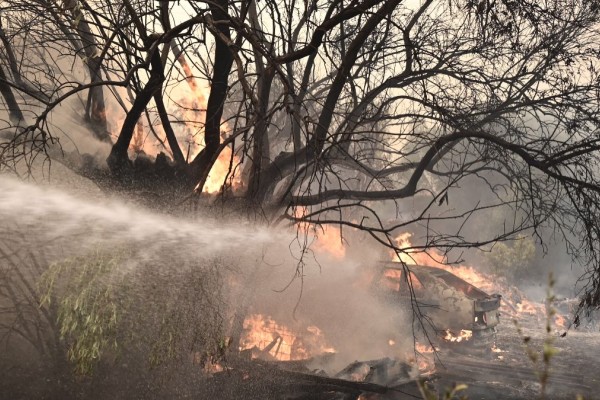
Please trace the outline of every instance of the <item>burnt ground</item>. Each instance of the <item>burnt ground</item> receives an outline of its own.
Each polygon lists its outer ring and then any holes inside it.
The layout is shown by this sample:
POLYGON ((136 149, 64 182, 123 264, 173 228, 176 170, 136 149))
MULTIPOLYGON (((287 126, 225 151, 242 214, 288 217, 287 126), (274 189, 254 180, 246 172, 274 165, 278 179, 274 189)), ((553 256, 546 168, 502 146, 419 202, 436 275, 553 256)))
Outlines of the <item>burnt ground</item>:
MULTIPOLYGON (((479 355, 470 355, 447 351, 441 351, 437 371, 440 378, 434 384, 439 388, 449 387, 454 383, 464 383, 469 386, 465 393, 470 400, 497 399, 531 399, 540 398, 540 384, 535 372, 535 368, 523 346, 523 341, 512 321, 504 319, 498 327, 496 346, 501 352, 479 355)), ((600 399, 600 332, 582 332, 570 329, 565 337, 560 337, 560 332, 553 332, 554 340, 553 346, 560 351, 550 360, 550 377, 546 392, 546 399, 576 399, 578 394, 587 399, 600 399)), ((531 336, 529 346, 541 356, 545 334, 545 322, 530 316, 519 321, 524 336, 531 336)))

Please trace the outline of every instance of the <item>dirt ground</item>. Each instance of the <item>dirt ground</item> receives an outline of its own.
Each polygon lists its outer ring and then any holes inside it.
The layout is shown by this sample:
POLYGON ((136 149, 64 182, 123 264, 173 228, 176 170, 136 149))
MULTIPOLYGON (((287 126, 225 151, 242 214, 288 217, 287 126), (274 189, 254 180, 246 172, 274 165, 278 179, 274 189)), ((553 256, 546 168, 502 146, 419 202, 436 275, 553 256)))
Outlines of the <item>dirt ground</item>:
MULTIPOLYGON (((455 383, 464 383, 469 386, 465 393, 470 400, 507 399, 535 399, 540 397, 540 384, 535 372, 536 368, 527 355, 523 345, 523 341, 512 321, 504 319, 498 327, 497 338, 497 349, 501 351, 477 356, 445 352, 441 353, 437 369, 441 379, 435 383, 440 388, 447 387, 455 383)), ((553 332, 554 341, 553 345, 559 352, 550 360, 550 377, 546 391, 546 399, 576 399, 579 394, 585 399, 600 399, 600 332, 581 332, 570 329, 565 337, 560 337, 560 332, 553 332)), ((519 322, 525 336, 532 337, 528 345, 541 356, 545 334, 544 321, 537 320, 532 316, 519 322)))

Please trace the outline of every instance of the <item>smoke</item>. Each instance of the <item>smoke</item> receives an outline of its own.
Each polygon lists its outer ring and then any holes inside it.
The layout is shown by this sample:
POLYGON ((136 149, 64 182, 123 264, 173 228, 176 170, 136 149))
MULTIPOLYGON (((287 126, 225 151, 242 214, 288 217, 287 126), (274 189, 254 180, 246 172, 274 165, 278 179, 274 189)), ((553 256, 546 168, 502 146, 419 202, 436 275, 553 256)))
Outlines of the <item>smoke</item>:
POLYGON ((305 251, 301 260, 297 258, 304 243, 304 238, 301 233, 298 241, 289 239, 292 235, 282 238, 280 242, 271 244, 256 262, 257 267, 248 272, 250 285, 246 296, 239 302, 245 305, 248 313, 257 313, 272 317, 276 321, 297 332, 305 332, 307 327, 316 325, 322 333, 327 345, 335 348, 335 356, 317 360, 312 366, 335 373, 355 360, 369 360, 387 357, 405 359, 407 354, 413 352, 413 334, 409 311, 403 309, 403 304, 386 304, 376 296, 373 279, 381 254, 377 247, 372 242, 365 239, 360 232, 345 232, 344 237, 347 242, 345 259, 341 260, 335 255, 328 254, 325 249, 313 253, 311 248, 321 249, 321 246, 311 246, 310 233, 308 242, 309 246, 305 251))

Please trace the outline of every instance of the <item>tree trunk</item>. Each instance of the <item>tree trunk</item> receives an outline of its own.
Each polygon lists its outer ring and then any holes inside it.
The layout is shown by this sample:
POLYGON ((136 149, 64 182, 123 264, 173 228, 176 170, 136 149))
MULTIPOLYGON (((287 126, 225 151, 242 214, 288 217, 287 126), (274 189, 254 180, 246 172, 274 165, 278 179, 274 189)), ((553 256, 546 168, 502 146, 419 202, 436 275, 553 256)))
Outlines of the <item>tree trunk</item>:
POLYGON ((2 22, 2 18, 0 16, 0 40, 3 44, 7 55, 9 64, 14 80, 17 84, 21 85, 22 79, 18 66, 17 60, 11 45, 4 31, 2 22))
POLYGON ((268 130, 269 126, 269 122, 267 116, 267 111, 270 97, 271 87, 275 71, 273 67, 269 67, 264 70, 259 79, 259 90, 258 101, 257 120, 253 137, 254 141, 252 156, 252 167, 249 179, 247 198, 253 199, 257 196, 261 184, 263 171, 270 161, 270 154, 268 130))
MULTIPOLYGON (((219 37, 215 36, 215 58, 211 88, 207 104, 205 131, 205 149, 192 161, 192 179, 197 180, 202 176, 206 175, 212 166, 212 160, 214 159, 219 148, 220 140, 220 127, 224 104, 226 98, 228 87, 228 79, 233 63, 233 57, 226 43, 222 41, 219 37)), ((218 0, 210 4, 210 10, 215 21, 227 21, 229 18, 228 13, 228 0, 218 0)), ((224 24, 218 24, 218 31, 229 39, 231 37, 229 27, 224 24)))
POLYGON ((162 87, 154 93, 154 98, 157 109, 165 134, 173 155, 175 163, 179 166, 183 166, 186 162, 170 122, 166 108, 163 101, 162 92, 162 87))
POLYGON ((154 95, 159 91, 165 78, 160 60, 160 53, 157 47, 151 57, 151 70, 150 77, 146 85, 141 91, 136 98, 131 109, 127 114, 116 143, 112 147, 111 152, 107 160, 107 164, 113 173, 119 174, 130 166, 130 161, 127 152, 132 139, 134 130, 141 115, 154 95))
POLYGON ((14 95, 11 88, 7 82, 7 77, 0 63, 0 92, 4 98, 6 102, 9 112, 9 116, 12 122, 16 124, 23 119, 23 115, 14 95))
MULTIPOLYGON (((65 0, 65 6, 72 12, 73 21, 76 22, 74 28, 77 32, 81 40, 82 45, 82 49, 76 49, 79 53, 83 52, 82 56, 90 74, 91 83, 98 83, 102 81, 101 68, 101 60, 97 53, 97 49, 96 40, 77 0, 65 0)), ((96 137, 100 140, 109 142, 111 141, 107 126, 106 113, 106 108, 104 99, 102 86, 95 86, 89 89, 85 117, 90 124, 96 137)))

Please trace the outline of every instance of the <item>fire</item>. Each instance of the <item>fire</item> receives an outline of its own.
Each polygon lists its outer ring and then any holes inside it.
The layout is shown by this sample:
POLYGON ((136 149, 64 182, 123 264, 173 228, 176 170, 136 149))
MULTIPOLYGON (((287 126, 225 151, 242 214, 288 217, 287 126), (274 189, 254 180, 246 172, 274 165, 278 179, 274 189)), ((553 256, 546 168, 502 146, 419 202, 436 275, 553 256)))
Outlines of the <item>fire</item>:
MULTIPOLYGON (((210 87, 199 82, 194 75, 192 68, 183 55, 179 54, 176 59, 180 66, 187 85, 178 85, 168 97, 175 100, 166 103, 169 114, 173 116, 171 123, 182 149, 184 156, 188 162, 194 159, 204 147, 204 121, 206 117, 206 105, 210 91, 210 87)), ((229 183, 234 190, 242 186, 240 175, 236 174, 240 161, 237 155, 232 155, 232 148, 226 147, 219 155, 208 176, 202 191, 211 194, 218 193, 225 183, 229 183)), ((140 119, 136 127, 133 139, 130 145, 130 152, 136 155, 142 153, 153 155, 162 144, 155 138, 148 121, 140 119)), ((111 133, 113 137, 117 137, 125 120, 126 114, 121 110, 109 104, 107 115, 111 125, 111 133)), ((161 124, 152 127, 158 136, 163 136, 163 145, 166 141, 161 124)), ((221 136, 224 137, 230 129, 222 120, 221 136)))
MULTIPOLYGON (((322 254, 327 254, 339 260, 344 259, 346 252, 346 247, 343 240, 340 228, 330 225, 323 225, 318 227, 306 222, 298 222, 297 224, 299 231, 314 238, 314 241, 309 246, 314 250, 322 254)), ((294 216, 297 218, 301 218, 307 214, 307 211, 306 207, 297 207, 294 211, 294 216)))
POLYGON ((252 314, 247 317, 243 324, 244 332, 240 341, 240 350, 255 349, 279 361, 304 360, 312 357, 318 355, 335 352, 335 349, 327 345, 322 331, 317 326, 311 326, 299 331, 294 331, 287 326, 276 322, 271 317, 260 314, 252 314))
POLYGON ((495 343, 492 347, 492 352, 497 353, 503 353, 508 351, 506 351, 501 349, 496 346, 496 345, 495 343))
MULTIPOLYGON (((464 265, 450 266, 437 261, 445 259, 442 253, 435 248, 427 249, 427 253, 410 250, 413 246, 410 241, 411 233, 404 233, 397 236, 395 240, 397 247, 401 249, 408 249, 398 255, 394 252, 391 257, 396 261, 403 261, 407 264, 429 265, 446 270, 487 293, 501 293, 503 297, 501 308, 502 313, 513 318, 522 318, 528 316, 534 316, 540 321, 545 320, 544 317, 546 313, 544 304, 527 300, 522 292, 514 286, 507 283, 505 279, 497 277, 493 277, 478 271, 471 266, 464 265)), ((566 320, 564 316, 558 314, 554 316, 557 327, 564 328, 566 320)))
MULTIPOLYGON (((204 87, 198 84, 194 76, 192 69, 183 54, 179 54, 177 60, 184 72, 185 78, 191 92, 191 96, 187 95, 181 97, 177 102, 182 106, 185 128, 189 145, 189 158, 190 160, 196 157, 204 147, 204 124, 198 121, 204 120, 207 101, 210 90, 208 86, 204 87), (199 141, 195 140, 198 135, 201 139, 199 141)), ((203 187, 201 192, 212 194, 219 192, 228 179, 233 189, 241 187, 241 180, 235 169, 239 165, 240 161, 238 155, 232 155, 232 150, 227 146, 219 155, 211 170, 203 187)), ((222 121, 221 136, 225 135, 229 128, 226 122, 222 121)))
POLYGON ((471 330, 461 330, 458 335, 454 335, 450 330, 446 330, 445 333, 444 340, 451 342, 455 342, 458 343, 463 341, 467 341, 471 338, 473 334, 471 330))
POLYGON ((317 251, 326 252, 335 258, 340 260, 344 258, 345 256, 346 249, 339 229, 330 225, 324 225, 321 230, 316 230, 316 240, 312 247, 317 251))
POLYGON ((229 182, 234 189, 241 186, 241 180, 239 176, 235 174, 236 170, 233 170, 239 162, 239 158, 235 156, 231 158, 232 151, 229 147, 225 147, 218 157, 207 177, 207 179, 204 185, 203 192, 213 194, 220 192, 224 184, 229 182))
POLYGON ((418 370, 420 375, 429 373, 435 371, 435 361, 433 356, 435 349, 431 345, 427 345, 417 342, 416 342, 414 347, 414 351, 406 354, 405 358, 407 363, 414 365, 418 370))
POLYGON ((430 345, 425 345, 418 342, 416 342, 415 347, 416 352, 422 354, 429 354, 433 353, 435 349, 430 345))
MULTIPOLYGON (((423 259, 427 256, 423 253, 419 253, 409 250, 397 253, 392 251, 392 257, 394 261, 400 261, 406 264, 419 264, 428 265, 427 260, 423 259)), ((412 234, 407 232, 399 235, 395 238, 396 246, 401 249, 410 249, 412 246, 410 239, 412 236, 412 234)))
POLYGON ((556 314, 554 319, 554 323, 557 328, 561 329, 565 329, 566 327, 566 319, 563 315, 557 314, 556 314))

